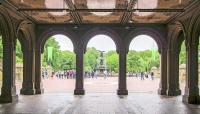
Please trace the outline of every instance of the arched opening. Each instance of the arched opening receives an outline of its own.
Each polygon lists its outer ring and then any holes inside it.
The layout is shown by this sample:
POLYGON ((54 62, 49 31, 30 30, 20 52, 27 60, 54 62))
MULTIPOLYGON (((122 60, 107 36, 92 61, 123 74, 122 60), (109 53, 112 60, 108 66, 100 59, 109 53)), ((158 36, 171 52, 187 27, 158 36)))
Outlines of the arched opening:
POLYGON ((156 42, 151 36, 145 35, 139 35, 135 37, 134 37, 131 42, 129 46, 129 52, 127 58, 127 87, 129 92, 151 92, 156 93, 158 88, 159 88, 160 76, 161 76, 160 69, 160 56, 158 51, 158 47, 156 42))
POLYGON ((118 54, 116 52, 116 46, 114 42, 111 37, 108 36, 103 34, 99 34, 94 36, 88 41, 87 48, 86 52, 84 56, 84 86, 87 92, 114 92, 117 90, 118 74, 119 70, 119 66, 118 62, 119 60, 118 54))
POLYGON ((23 55, 21 43, 23 42, 20 42, 17 38, 16 42, 15 53, 16 57, 15 55, 15 79, 16 83, 15 81, 16 87, 16 91, 19 95, 20 92, 21 87, 22 89, 23 75, 23 67, 24 69, 23 62, 23 55))
POLYGON ((42 64, 41 71, 42 80, 44 89, 45 89, 45 93, 54 92, 73 92, 75 85, 75 77, 76 73, 75 68, 76 68, 75 63, 75 55, 73 51, 73 44, 71 40, 67 36, 59 34, 57 34, 52 36, 47 39, 44 46, 44 50, 41 57, 42 58, 41 61, 42 64))
POLYGON ((179 64, 179 72, 177 73, 179 73, 178 77, 179 75, 179 80, 180 88, 182 92, 182 94, 184 94, 186 82, 186 45, 184 36, 183 32, 181 32, 178 37, 178 41, 177 43, 178 49, 177 47, 178 51, 178 55, 179 54, 178 58, 179 64))

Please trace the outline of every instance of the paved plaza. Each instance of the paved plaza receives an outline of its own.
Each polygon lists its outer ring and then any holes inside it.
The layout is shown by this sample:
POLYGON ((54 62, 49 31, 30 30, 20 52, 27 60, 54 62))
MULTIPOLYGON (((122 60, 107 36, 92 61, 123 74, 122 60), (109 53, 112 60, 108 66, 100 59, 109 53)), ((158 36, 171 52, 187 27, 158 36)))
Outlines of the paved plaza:
MULTIPOLYGON (((97 79, 95 78, 85 78, 84 81, 84 86, 86 93, 101 92, 106 92, 112 93, 117 91, 118 85, 118 77, 109 77, 105 79, 102 77, 98 77, 97 79)), ((127 77, 127 88, 129 92, 148 92, 157 94, 157 90, 159 87, 160 78, 156 78, 153 80, 150 79, 152 78, 145 78, 145 80, 140 80, 140 78, 138 77, 127 77)), ((42 80, 44 89, 45 89, 45 93, 63 92, 72 93, 74 93, 73 92, 75 88, 75 79, 66 79, 50 78, 46 79, 46 78, 42 80)), ((19 90, 21 89, 21 82, 17 81, 16 87, 17 85, 17 91, 19 94, 19 90)), ((181 86, 180 85, 182 91, 184 91, 184 83, 182 83, 181 86)))
MULTIPOLYGON (((105 79, 102 77, 98 77, 97 79, 95 78, 85 78, 84 81, 84 87, 87 93, 88 92, 116 92, 116 91, 118 87, 118 77, 110 77, 105 79)), ((152 81, 151 79, 141 80, 139 79, 141 78, 132 77, 128 77, 127 82, 127 86, 129 91, 139 92, 143 91, 148 92, 152 92, 157 91, 159 83, 159 79, 156 79, 152 81)), ((53 92, 57 91, 62 92, 66 91, 73 92, 75 87, 75 79, 44 79, 43 81, 43 85, 45 89, 46 92, 53 92)))

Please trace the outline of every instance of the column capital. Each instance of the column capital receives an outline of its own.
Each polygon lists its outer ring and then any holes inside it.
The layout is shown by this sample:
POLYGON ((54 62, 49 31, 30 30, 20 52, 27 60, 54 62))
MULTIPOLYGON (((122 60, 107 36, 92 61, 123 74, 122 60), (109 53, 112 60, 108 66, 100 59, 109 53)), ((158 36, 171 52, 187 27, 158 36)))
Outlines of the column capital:
POLYGON ((164 47, 158 49, 159 54, 163 53, 164 51, 164 53, 167 52, 168 48, 164 47))
POLYGON ((128 54, 129 50, 125 49, 118 49, 116 50, 117 54, 124 54, 124 53, 128 54))
POLYGON ((38 50, 30 49, 22 49, 23 54, 25 52, 33 52, 38 50))
POLYGON ((77 54, 85 53, 87 51, 84 49, 76 48, 75 50, 74 48, 74 53, 77 54))

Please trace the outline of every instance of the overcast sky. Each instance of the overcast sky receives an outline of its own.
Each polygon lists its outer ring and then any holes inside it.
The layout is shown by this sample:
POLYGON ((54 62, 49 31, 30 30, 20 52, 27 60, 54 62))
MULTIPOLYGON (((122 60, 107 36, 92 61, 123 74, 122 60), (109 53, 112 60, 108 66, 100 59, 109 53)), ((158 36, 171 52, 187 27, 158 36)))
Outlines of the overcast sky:
MULTIPOLYGON (((114 42, 109 36, 103 35, 96 35, 89 41, 87 47, 94 47, 99 50, 104 51, 116 50, 116 46, 114 42)), ((145 35, 142 35, 135 37, 131 42, 129 49, 132 50, 140 51, 153 49, 157 49, 157 45, 155 41, 150 37, 145 35)), ((70 39, 67 37, 63 35, 54 35, 55 40, 59 43, 61 51, 62 50, 66 50, 73 51, 73 45, 70 39)))

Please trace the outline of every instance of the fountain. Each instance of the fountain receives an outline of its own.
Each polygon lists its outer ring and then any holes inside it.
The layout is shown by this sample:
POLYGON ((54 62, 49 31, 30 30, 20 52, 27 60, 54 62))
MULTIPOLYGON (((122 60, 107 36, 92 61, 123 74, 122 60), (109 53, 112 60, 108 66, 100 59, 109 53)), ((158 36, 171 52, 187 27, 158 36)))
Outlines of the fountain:
POLYGON ((106 76, 105 71, 107 72, 107 70, 106 61, 104 57, 104 52, 106 51, 99 51, 100 53, 100 55, 98 59, 97 60, 97 64, 95 70, 96 70, 96 74, 99 76, 104 76, 105 74, 106 76))

